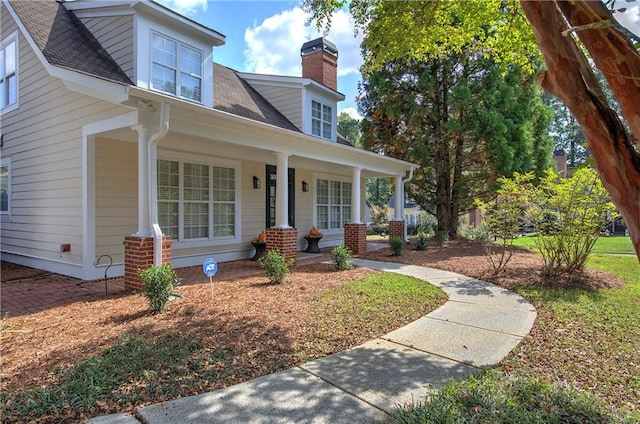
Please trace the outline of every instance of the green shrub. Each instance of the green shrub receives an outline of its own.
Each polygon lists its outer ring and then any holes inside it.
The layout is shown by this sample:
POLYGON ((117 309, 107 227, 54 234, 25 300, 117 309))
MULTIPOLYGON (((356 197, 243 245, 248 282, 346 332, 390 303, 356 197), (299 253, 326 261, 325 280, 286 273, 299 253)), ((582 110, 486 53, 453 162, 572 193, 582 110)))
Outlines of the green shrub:
POLYGON ((490 238, 489 234, 486 227, 482 224, 477 226, 466 226, 462 228, 461 235, 468 239, 480 242, 488 242, 490 238))
POLYGON ((334 262, 337 270, 345 270, 353 268, 353 266, 349 260, 351 256, 351 251, 343 245, 339 245, 332 249, 330 254, 331 258, 334 262))
POLYGON ((161 313, 165 310, 167 302, 177 286, 180 284, 181 280, 172 268, 170 264, 163 264, 159 266, 152 266, 146 269, 138 271, 140 278, 144 285, 141 294, 147 299, 152 310, 157 313, 161 313))
POLYGON ((424 232, 419 232, 417 235, 415 245, 415 249, 418 250, 425 250, 427 246, 428 235, 424 232))
POLYGON ((403 253, 406 244, 405 240, 401 237, 397 236, 392 236, 389 243, 390 245, 391 252, 393 256, 401 256, 403 253))
POLYGON ((261 266, 265 269, 266 275, 270 282, 276 284, 281 284, 289 273, 289 267, 295 263, 294 259, 286 260, 284 256, 277 250, 271 250, 266 253, 266 255, 258 260, 261 266))
POLYGON ((446 245, 449 239, 448 230, 444 229, 436 229, 434 235, 435 240, 437 245, 441 247, 446 245))

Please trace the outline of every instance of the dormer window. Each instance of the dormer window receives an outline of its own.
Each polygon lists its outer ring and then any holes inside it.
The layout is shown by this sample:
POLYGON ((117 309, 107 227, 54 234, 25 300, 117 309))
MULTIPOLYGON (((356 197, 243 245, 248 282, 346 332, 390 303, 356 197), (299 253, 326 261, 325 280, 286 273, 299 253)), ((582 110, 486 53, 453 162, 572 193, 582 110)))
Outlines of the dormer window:
POLYGON ((197 102, 202 102, 202 52, 188 45, 155 33, 152 36, 152 68, 151 89, 159 91, 197 102))
POLYGON ((313 135, 327 139, 332 139, 332 125, 333 121, 332 116, 333 116, 332 107, 314 100, 312 100, 312 133, 313 135))

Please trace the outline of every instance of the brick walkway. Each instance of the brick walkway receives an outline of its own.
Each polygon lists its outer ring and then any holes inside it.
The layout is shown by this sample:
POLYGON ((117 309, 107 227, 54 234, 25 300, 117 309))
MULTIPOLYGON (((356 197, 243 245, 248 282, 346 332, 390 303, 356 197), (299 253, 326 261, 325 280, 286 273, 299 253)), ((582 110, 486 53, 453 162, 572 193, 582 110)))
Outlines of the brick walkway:
MULTIPOLYGON (((107 279, 107 286, 108 294, 105 294, 105 279, 86 281, 51 273, 46 273, 33 278, 20 279, 0 283, 0 314, 13 317, 32 313, 42 310, 75 302, 101 298, 107 296, 116 296, 125 292, 123 277, 107 279)), ((247 260, 230 262, 220 263, 214 281, 222 281, 259 274, 263 272, 258 262, 247 260)), ((209 279, 204 274, 201 266, 176 269, 178 274, 182 279, 182 285, 208 283, 209 279)), ((299 253, 298 263, 303 264, 329 260, 328 250, 323 248, 323 253, 314 255, 299 253)))

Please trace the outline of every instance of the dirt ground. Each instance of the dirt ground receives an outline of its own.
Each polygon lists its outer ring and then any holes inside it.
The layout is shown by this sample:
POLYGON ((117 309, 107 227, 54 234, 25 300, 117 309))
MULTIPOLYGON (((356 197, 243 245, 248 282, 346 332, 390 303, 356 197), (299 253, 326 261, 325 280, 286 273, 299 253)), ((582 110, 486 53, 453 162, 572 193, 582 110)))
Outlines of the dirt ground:
MULTIPOLYGON (((115 343, 125 334, 157 339, 169 331, 196 335, 204 346, 227 346, 234 350, 255 351, 255 361, 245 375, 233 376, 219 385, 235 384, 248 378, 270 372, 262 357, 271 358, 303 350, 308 327, 307 302, 318 293, 373 272, 363 268, 333 272, 328 264, 316 263, 293 268, 288 284, 270 285, 263 275, 215 282, 213 297, 210 284, 180 286, 179 291, 184 298, 171 303, 166 313, 159 315, 151 314, 145 299, 139 295, 122 293, 78 302, 28 315, 6 318, 1 321, 0 358, 3 392, 46 386, 54 378, 52 370, 69 367, 81 359, 89 358, 115 343)), ((407 263, 449 270, 509 287, 515 284, 540 284, 541 259, 524 248, 513 256, 508 272, 494 277, 481 244, 465 240, 453 240, 445 247, 437 247, 432 242, 425 251, 415 251, 409 245, 401 257, 390 256, 389 249, 369 252, 359 256, 367 259, 407 263)), ((616 277, 603 272, 589 271, 580 278, 564 283, 592 287, 610 287, 622 284, 616 277)), ((376 335, 370 334, 335 348, 340 351, 359 344, 376 335)), ((3 271, 3 281, 9 280, 7 272, 20 276, 20 266, 3 271)), ((219 387, 213 386, 206 389, 211 390, 219 387)))

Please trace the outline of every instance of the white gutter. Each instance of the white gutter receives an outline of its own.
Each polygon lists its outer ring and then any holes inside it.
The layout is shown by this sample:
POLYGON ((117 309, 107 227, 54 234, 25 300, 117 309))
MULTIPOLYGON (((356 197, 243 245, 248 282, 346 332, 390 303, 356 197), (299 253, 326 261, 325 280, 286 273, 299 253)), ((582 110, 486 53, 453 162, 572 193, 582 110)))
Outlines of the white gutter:
POLYGON ((158 223, 157 202, 157 144, 167 133, 169 129, 169 121, 170 105, 164 101, 161 105, 160 120, 160 130, 153 133, 148 142, 149 173, 149 177, 148 181, 150 186, 149 195, 150 209, 149 207, 150 221, 152 226, 154 241, 154 266, 158 266, 162 265, 162 244, 163 236, 162 231, 158 223))
MULTIPOLYGON (((410 171, 408 177, 402 180, 402 185, 404 191, 404 184, 412 180, 413 179, 414 167, 410 167, 410 171)), ((407 224, 405 221, 404 230, 404 237, 405 241, 408 241, 408 233, 407 224)), ((404 192, 403 194, 403 210, 404 208, 404 192)))

